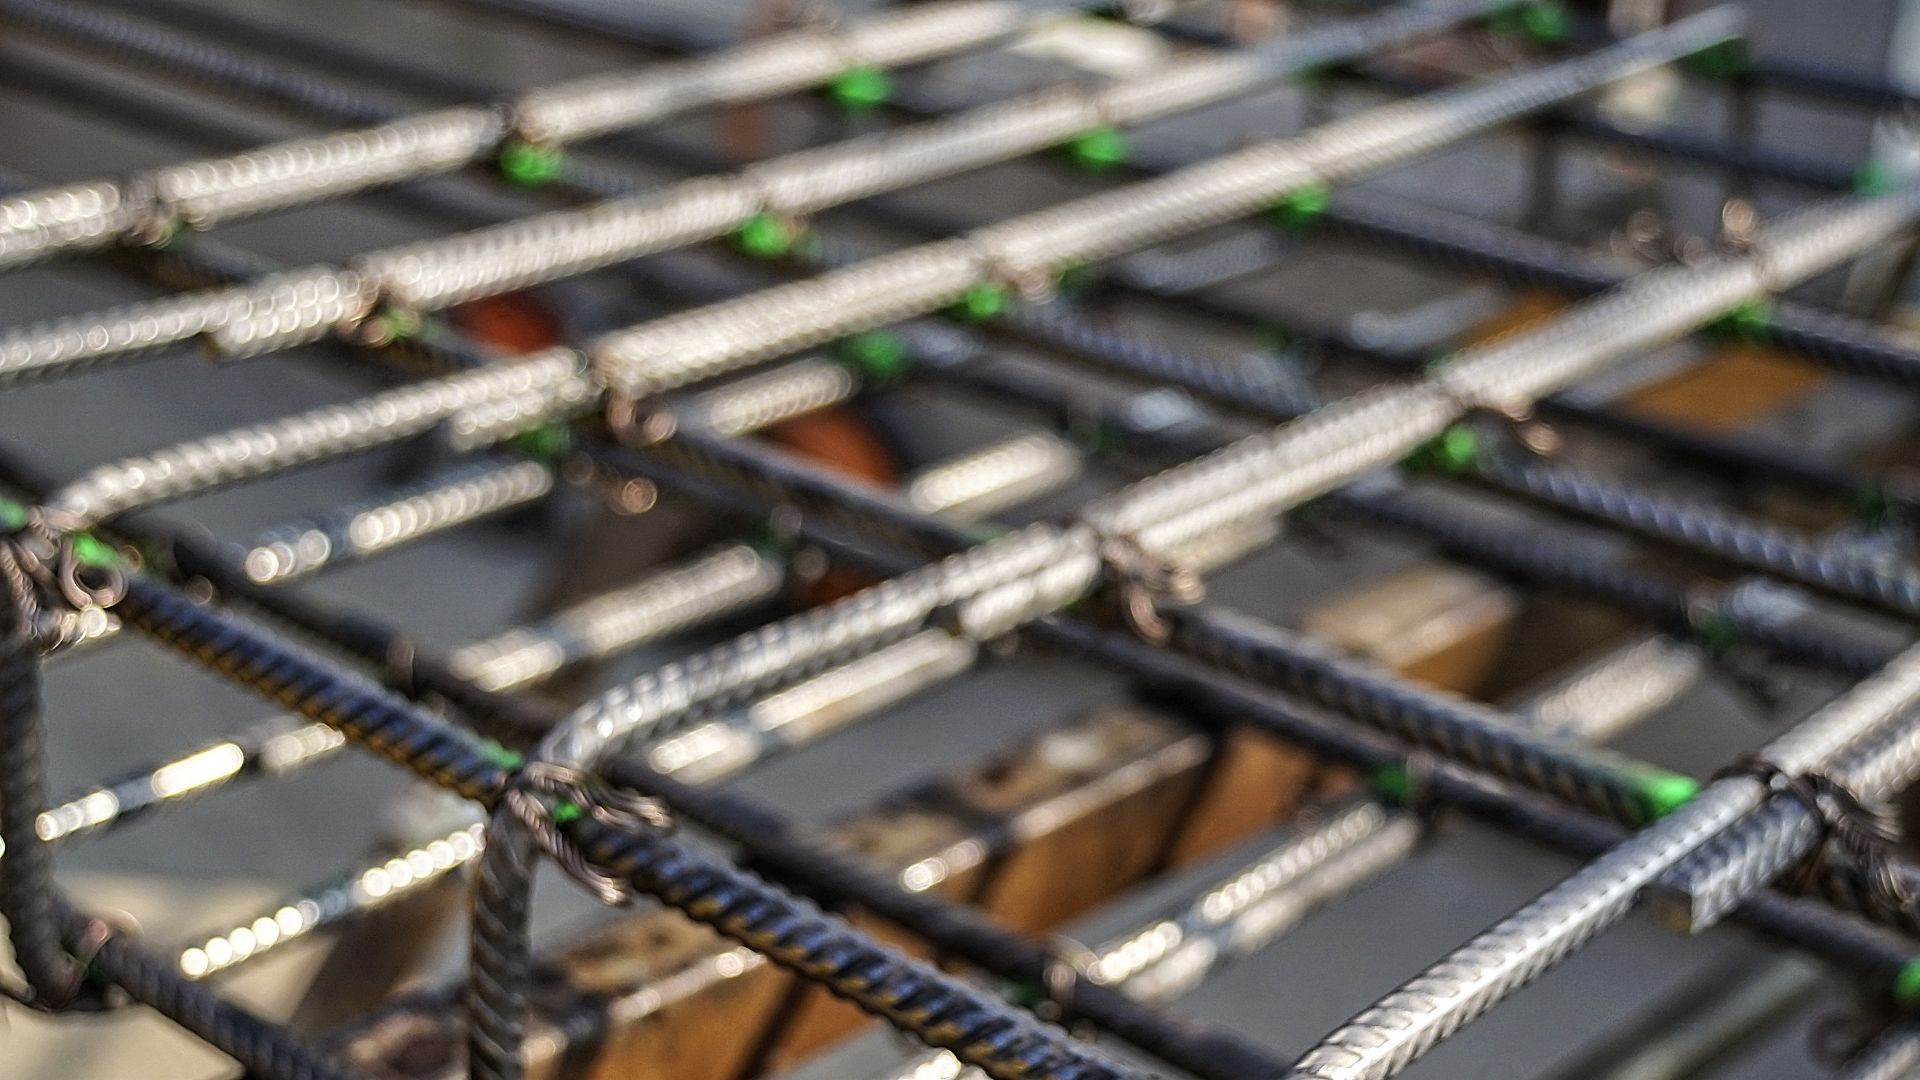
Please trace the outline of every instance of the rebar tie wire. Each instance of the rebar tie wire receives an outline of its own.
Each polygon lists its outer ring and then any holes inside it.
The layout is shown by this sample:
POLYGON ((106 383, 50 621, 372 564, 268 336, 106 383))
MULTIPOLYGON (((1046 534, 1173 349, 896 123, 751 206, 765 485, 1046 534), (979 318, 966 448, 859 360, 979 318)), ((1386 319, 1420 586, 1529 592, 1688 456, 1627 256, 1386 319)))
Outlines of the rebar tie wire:
POLYGON ((182 978, 170 965, 145 950, 105 919, 80 913, 67 902, 52 877, 52 846, 40 841, 35 824, 47 804, 45 737, 34 641, 11 575, 0 575, 0 838, 10 850, 0 862, 0 914, 6 917, 17 963, 28 981, 25 991, 6 990, 7 997, 40 1011, 98 1010, 117 1003, 114 989, 155 1010, 253 1071, 285 1080, 351 1080, 350 1075, 297 1042, 281 1028, 266 1023, 182 978))
POLYGON ((663 801, 622 791, 587 771, 550 761, 532 761, 517 768, 501 797, 504 807, 549 856, 607 906, 627 906, 637 898, 631 883, 595 867, 561 826, 584 815, 610 829, 633 833, 645 830, 664 835, 674 831, 674 820, 663 801))
POLYGON ((1715 774, 1713 778, 1745 777, 1761 781, 1774 796, 1783 796, 1801 804, 1819 827, 1820 838, 1799 864, 1780 880, 1790 890, 1804 893, 1816 888, 1823 865, 1831 865, 1837 856, 1860 872, 1869 891, 1868 901, 1894 909, 1910 908, 1917 895, 1901 871, 1899 849, 1904 839, 1898 818, 1887 806, 1868 803, 1823 767, 1793 775, 1758 753, 1735 762, 1715 774))

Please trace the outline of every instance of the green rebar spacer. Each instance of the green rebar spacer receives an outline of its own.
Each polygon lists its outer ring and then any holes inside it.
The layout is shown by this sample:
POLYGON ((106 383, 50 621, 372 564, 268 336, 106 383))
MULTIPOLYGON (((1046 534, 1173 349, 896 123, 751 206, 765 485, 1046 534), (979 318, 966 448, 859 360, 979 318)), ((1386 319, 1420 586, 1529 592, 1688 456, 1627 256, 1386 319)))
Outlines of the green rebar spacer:
POLYGON ((1853 492, 1850 498, 1853 512, 1860 523, 1872 527, 1878 527, 1886 524, 1891 515, 1891 501, 1885 490, 1874 487, 1864 487, 1853 492))
POLYGON ((1003 985, 1003 996, 1012 1004, 1029 1011, 1035 1011, 1047 1005, 1050 1000, 1046 991, 1039 983, 1026 980, 1006 980, 1003 985))
POLYGON ((1123 448, 1127 443, 1126 433, 1120 425, 1110 420, 1100 419, 1087 426, 1084 431, 1084 441, 1087 449, 1090 453, 1098 455, 1111 454, 1123 448))
POLYGON ((1920 1006, 1920 957, 1915 957, 1900 968, 1893 981, 1891 988, 1891 996, 1896 1003, 1904 1007, 1920 1006))
POLYGON ((558 422, 550 422, 522 432, 512 437, 508 443, 510 447, 531 458, 543 461, 552 461, 566 454, 572 448, 573 434, 568 425, 558 422))
POLYGON ((1640 779, 1639 792, 1649 821, 1661 820, 1693 800, 1700 792, 1700 783, 1692 777, 1683 774, 1661 771, 1652 771, 1640 779))
POLYGON ((1405 466, 1411 470, 1448 475, 1457 475, 1465 472, 1478 463, 1484 450, 1478 433, 1469 425, 1455 424, 1417 450, 1406 459, 1405 466))
POLYGON ((1091 287, 1095 279, 1095 270, 1088 264, 1076 264, 1061 271, 1058 277, 1057 286, 1060 293, 1072 297, 1084 295, 1091 287))
POLYGON ((528 187, 544 186, 561 178, 566 171, 566 156, 561 148, 514 140, 505 145, 499 153, 498 166, 503 176, 511 182, 528 187))
POLYGON ((1489 27, 1500 33, 1527 39, 1543 45, 1557 44, 1567 41, 1572 35, 1573 21, 1566 7, 1557 0, 1527 0, 1494 14, 1486 21, 1489 27))
POLYGON ((1478 433, 1469 426, 1457 424, 1447 429, 1435 443, 1436 463, 1442 471, 1450 473, 1464 472, 1478 462, 1483 449, 1478 433))
POLYGON ((1332 190, 1324 184, 1310 183, 1294 190, 1270 209, 1270 216, 1277 225, 1289 231, 1303 232, 1315 227, 1331 203, 1332 190))
POLYGON ((381 312, 378 318, 387 341, 407 341, 419 334, 423 326, 423 319, 419 313, 406 308, 387 308, 381 312))
POLYGON ((566 825, 577 821, 584 817, 585 812, 579 804, 569 801, 563 801, 555 804, 551 812, 552 820, 559 825, 566 825))
POLYGON ((171 250, 178 244, 185 235, 191 231, 184 221, 176 219, 168 223, 164 234, 154 246, 163 251, 171 250))
POLYGON ((966 322, 980 323, 993 319, 1005 313, 1012 304, 1011 291, 1005 286, 995 282, 983 282, 970 287, 959 301, 948 310, 954 318, 966 322))
POLYGON ((24 504, 8 499, 0 498, 0 529, 17 530, 24 527, 28 523, 30 516, 28 507, 24 504))
POLYGON ((736 230, 734 239, 739 250, 752 257, 764 259, 782 258, 792 253, 801 236, 801 230, 785 219, 769 213, 760 213, 751 217, 736 230))
POLYGON ((1083 170, 1096 173, 1112 171, 1127 162, 1130 152, 1130 139, 1126 132, 1112 125, 1103 125, 1088 130, 1071 140, 1065 148, 1069 160, 1083 170))
POLYGON ((856 335, 841 342, 839 352, 844 359, 854 366, 869 380, 883 384, 896 383, 906 375, 912 364, 906 343, 898 334, 888 330, 873 330, 856 335))
POLYGON ((791 534, 777 526, 771 518, 763 518, 755 521, 746 529, 745 542, 756 551, 772 557, 783 558, 793 550, 794 544, 791 534))
POLYGON ((478 752, 490 763, 505 770, 518 770, 525 765, 526 760, 524 755, 508 748, 493 739, 482 739, 477 742, 478 752))
POLYGON ((868 113, 890 100, 894 89, 892 76, 886 69, 871 65, 858 65, 843 72, 833 80, 829 87, 829 93, 834 102, 849 113, 868 113))
POLYGON ((1853 174, 1852 187, 1855 194, 1863 196, 1881 196, 1889 194, 1899 185, 1899 177, 1890 166, 1879 162, 1868 162, 1857 168, 1853 174))
POLYGON ((1736 341, 1752 344, 1763 344, 1769 339, 1774 319, 1774 304, 1768 297, 1755 297, 1743 302, 1708 325, 1707 329, 1709 334, 1722 340, 1736 341))
POLYGON ((1411 804, 1415 795, 1413 774, 1406 764, 1397 762, 1378 767, 1373 772, 1370 779, 1371 787, 1381 800, 1393 806, 1405 807, 1411 804))
POLYGON ((1753 60, 1750 46, 1745 38, 1730 38, 1709 45, 1687 57, 1686 65, 1693 73, 1702 77, 1716 79, 1729 79, 1745 75, 1751 71, 1753 60))
POLYGON ((120 568, 126 566, 126 560, 114 547, 90 533, 83 532, 72 535, 73 556, 83 565, 98 569, 120 568))
POLYGON ((1697 639, 1715 656, 1724 656, 1739 644, 1740 637, 1738 629, 1732 618, 1722 611, 1714 610, 1704 614, 1697 621, 1694 628, 1697 639))

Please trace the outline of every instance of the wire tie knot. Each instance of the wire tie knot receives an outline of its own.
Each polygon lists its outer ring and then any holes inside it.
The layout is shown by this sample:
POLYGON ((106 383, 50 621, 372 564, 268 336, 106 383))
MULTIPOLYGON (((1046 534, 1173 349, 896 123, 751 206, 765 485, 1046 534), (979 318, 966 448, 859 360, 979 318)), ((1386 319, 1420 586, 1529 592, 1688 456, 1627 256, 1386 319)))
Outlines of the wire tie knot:
POLYGON ((515 772, 503 796, 508 811, 534 837, 538 845, 569 874, 610 907, 632 904, 636 894, 629 883, 595 867, 564 827, 585 817, 617 831, 667 833, 674 829, 674 820, 662 801, 616 788, 589 772, 556 762, 534 761, 515 772))
POLYGON ((1171 627, 1163 613, 1166 606, 1185 606, 1197 603, 1205 597, 1205 583, 1197 573, 1169 559, 1154 555, 1132 534, 1108 534, 1100 539, 1099 555, 1105 575, 1123 620, 1134 633, 1151 644, 1165 645, 1171 636, 1171 627))

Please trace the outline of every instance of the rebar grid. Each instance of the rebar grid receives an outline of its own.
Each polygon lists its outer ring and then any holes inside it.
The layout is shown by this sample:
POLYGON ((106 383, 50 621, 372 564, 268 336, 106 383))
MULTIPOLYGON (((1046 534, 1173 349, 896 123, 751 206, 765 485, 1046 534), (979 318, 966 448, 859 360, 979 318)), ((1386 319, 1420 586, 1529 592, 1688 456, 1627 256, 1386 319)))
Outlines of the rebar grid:
MULTIPOLYGON (((1912 658, 1724 597, 1703 608, 1698 585, 1653 590, 1594 567, 1529 557, 1409 497, 1379 471, 1497 416, 1515 424, 1573 385, 1850 259, 1912 226, 1920 188, 1863 194, 1774 221, 1741 252, 1641 274, 1546 324, 1448 358, 1425 375, 1333 401, 1220 377, 1192 358, 1104 335, 1064 302, 1015 309, 1005 332, 1285 424, 1235 442, 1220 423, 1157 425, 1119 408, 1096 417, 1132 449, 1198 458, 1086 504, 1069 519, 1005 533, 969 522, 1055 491, 1083 474, 1081 452, 1059 434, 1031 433, 922 471, 897 494, 867 491, 752 440, 766 426, 888 388, 890 363, 869 344, 853 369, 806 360, 698 397, 681 388, 957 304, 993 318, 1011 299, 1041 300, 1063 273, 1267 209, 1318 217, 1326 189, 1650 68, 1730 45, 1738 20, 1723 11, 1540 70, 1389 107, 1018 218, 508 363, 434 322, 398 341, 425 311, 589 271, 768 220, 781 228, 828 207, 1249 92, 1301 70, 1362 58, 1509 5, 1435 0, 1311 32, 1272 49, 1202 55, 1098 92, 1051 93, 645 195, 227 288, 19 332, 0 341, 8 375, 64 372, 194 338, 233 358, 338 335, 377 357, 422 352, 455 373, 103 466, 55 489, 34 478, 6 559, 23 614, 94 618, 92 639, 123 622, 296 713, 47 810, 31 701, 8 697, 5 898, 32 997, 62 1006, 85 972, 157 1007, 265 1076, 336 1075, 327 1065, 66 908, 48 884, 48 845, 256 774, 289 774, 356 743, 494 811, 484 845, 468 829, 396 862, 422 883, 476 859, 473 1075, 517 1076, 530 949, 524 920, 536 829, 551 855, 662 899, 997 1078, 1135 1075, 962 981, 888 951, 760 879, 623 818, 590 784, 557 797, 529 784, 542 766, 608 777, 739 845, 755 867, 824 901, 859 903, 1004 977, 1051 983, 1062 959, 941 901, 915 901, 744 800, 691 787, 803 742, 960 670, 1015 629, 1131 669, 1213 722, 1254 723, 1334 758, 1368 766, 1417 810, 1449 804, 1597 860, 1476 944, 1363 1015, 1295 1065, 1295 1075, 1388 1076, 1623 916, 1654 879, 1749 921, 1889 985, 1907 973, 1907 946, 1764 890, 1813 851, 1832 822, 1778 785, 1816 774, 1871 806, 1912 780, 1912 658), (1762 768, 1707 784, 1528 731, 1533 721, 1423 690, 1276 627, 1189 602, 1186 579, 1273 539, 1271 521, 1322 495, 1346 512, 1416 530, 1481 563, 1592 593, 1704 639, 1730 625, 1770 650, 1871 677, 1762 751, 1762 768), (737 509, 799 508, 801 537, 872 571, 874 534, 889 580, 653 671, 566 718, 500 694, 777 597, 784 552, 741 544, 441 657, 398 630, 280 589, 286 581, 528 505, 565 483, 607 473, 655 478, 737 509), (495 446, 519 452, 232 545, 211 544, 129 514, 160 503, 425 436, 461 453, 495 446), (481 733, 536 751, 527 761, 164 583, 202 581, 373 665, 401 696, 446 698, 481 733), (1052 614, 1090 599, 1112 609, 1136 639, 1052 614), (558 460, 521 436, 577 427, 558 460), (1644 831, 1623 841, 1586 812, 1644 831)), ((2 204, 8 263, 120 243, 178 245, 150 260, 258 280, 261 264, 175 233, 459 167, 498 151, 508 171, 564 170, 556 146, 703 106, 772 97, 835 78, 980 47, 1016 34, 1033 15, 1014 3, 954 3, 522 97, 507 109, 461 109, 106 183, 39 191, 2 204)), ((1060 1009, 1209 1079, 1277 1075, 1285 1064, 1265 1051, 1134 1006, 1106 988, 1157 971, 1150 998, 1201 977, 1222 954, 1250 949, 1406 851, 1412 816, 1364 801, 1111 952, 1068 979, 1060 1009), (1312 849, 1310 877, 1274 876, 1303 846, 1312 849)), ((1504 492, 1911 618, 1910 573, 1729 514, 1660 501, 1528 458, 1484 454, 1455 472, 1504 492)), ((300 108, 382 119, 382 110, 98 12, 5 0, 0 18, 282 96, 300 108)), ((916 361, 911 381, 963 386, 1084 424, 1072 393, 995 373, 964 334, 916 323, 898 354, 916 361)), ((1768 323, 1770 341, 1894 382, 1907 380, 1911 354, 1863 324, 1795 306, 1768 323)), ((181 954, 186 975, 202 978, 372 905, 305 899, 181 954)), ((1609 702, 1602 667, 1530 715, 1559 732, 1603 732, 1665 699, 1609 702)), ((1911 931, 1911 913, 1860 888, 1861 867, 1822 855, 1812 874, 1840 905, 1911 931)), ((1761 80, 1854 100, 1905 100, 1786 68, 1760 66, 1761 80)), ((1542 275, 1514 242, 1484 257, 1499 272, 1542 275)), ((1857 1064, 1881 1070, 1905 1051, 1897 1030, 1857 1064)), ((1652 642, 1621 657, 1631 671, 1672 653, 1652 642)), ((1582 269, 1558 280, 1590 292, 1608 280, 1582 269)), ((1466 244, 1443 237, 1427 245, 1456 258, 1466 244)))

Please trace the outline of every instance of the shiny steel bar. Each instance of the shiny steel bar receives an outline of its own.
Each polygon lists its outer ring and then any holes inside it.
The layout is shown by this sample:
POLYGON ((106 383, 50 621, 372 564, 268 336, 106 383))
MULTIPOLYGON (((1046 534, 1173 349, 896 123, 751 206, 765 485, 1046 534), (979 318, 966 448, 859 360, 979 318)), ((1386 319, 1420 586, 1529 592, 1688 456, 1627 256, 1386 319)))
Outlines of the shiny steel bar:
MULTIPOLYGON (((615 654, 771 599, 784 584, 785 573, 773 559, 747 544, 731 544, 629 586, 585 600, 552 617, 455 650, 448 659, 454 672, 487 691, 502 692, 537 685, 574 663, 615 654)), ((697 784, 715 783, 777 754, 802 747, 971 669, 979 655, 973 641, 931 628, 715 717, 648 748, 637 748, 654 770, 697 784)), ((356 870, 181 949, 177 960, 183 976, 195 980, 227 973, 286 944, 312 937, 416 893, 477 858, 484 840, 480 828, 464 826, 449 835, 356 870)), ((1032 451, 1016 439, 927 468, 923 475, 963 475, 967 499, 939 509, 963 517, 989 506, 1012 506, 1045 492, 1025 460, 1032 451)), ((762 406, 753 415, 796 415, 819 407, 810 361, 789 365, 796 378, 781 381, 767 376, 744 391, 762 406), (797 401, 772 409, 774 387, 784 387, 797 401)), ((345 742, 326 725, 309 724, 283 734, 303 737, 309 752, 275 762, 275 776, 318 762, 345 742)), ((215 760, 229 766, 216 777, 209 768, 196 791, 238 774, 244 737, 198 753, 184 761, 215 760)), ((739 384, 698 395, 689 405, 708 414, 735 415, 730 405, 742 392, 739 384)), ((59 808, 65 817, 84 810, 93 797, 84 797, 59 808)), ((265 725, 278 730, 298 722, 277 717, 265 725)), ((86 825, 96 829, 111 819, 103 817, 86 825)), ((179 772, 178 762, 161 771, 179 772)))
POLYGON ((457 467, 442 474, 355 505, 267 529, 235 547, 235 560, 254 583, 269 584, 297 580, 324 569, 414 542, 537 502, 553 490, 555 481, 551 467, 537 461, 480 461, 457 467))
MULTIPOLYGON (((1492 83, 1373 110, 1294 139, 1271 142, 1156 179, 1078 200, 978 231, 965 239, 932 243, 805 281, 671 316, 605 337, 588 349, 597 373, 589 373, 570 349, 552 349, 510 365, 433 380, 281 421, 242 429, 98 468, 53 495, 45 508, 62 528, 86 528, 121 512, 416 436, 441 423, 494 439, 586 404, 595 394, 596 374, 618 395, 647 397, 854 332, 939 308, 973 287, 1008 280, 1049 279, 1067 266, 1114 255, 1255 211, 1299 188, 1386 167, 1728 39, 1742 24, 1735 9, 1718 9, 1590 56, 1492 83)), ((250 321, 227 332, 245 338, 278 333, 278 323, 250 321)))
POLYGON ((1411 159, 1541 108, 1685 56, 1737 34, 1742 20, 1733 9, 1719 9, 1593 55, 1479 86, 1448 91, 1339 120, 1298 138, 1271 141, 1191 167, 976 230, 963 238, 926 244, 783 287, 676 315, 599 338, 587 347, 595 366, 616 394, 643 398, 861 330, 936 310, 980 286, 1042 287, 1065 268, 1111 257, 1262 210, 1300 188, 1330 184, 1411 159))
MULTIPOLYGON (((507 104, 459 106, 396 119, 374 127, 282 142, 236 154, 164 167, 123 182, 96 181, 43 189, 0 201, 0 270, 63 252, 160 239, 177 226, 199 228, 454 170, 487 156, 511 136, 553 146, 666 119, 699 108, 765 98, 824 84, 853 68, 905 66, 982 47, 1017 34, 1042 19, 1079 6, 1066 0, 946 0, 871 17, 837 30, 808 29, 635 73, 596 76, 529 92, 507 104)), ((141 24, 112 15, 70 9, 48 0, 0 0, 0 19, 59 34, 94 36, 141 24)))
POLYGON ((1535 329, 1454 355, 1427 378, 1391 383, 1334 404, 1209 456, 1194 471, 1175 470, 1089 512, 1108 531, 1134 534, 1149 550, 1164 550, 1188 538, 1239 522, 1264 519, 1403 457, 1473 411, 1525 416, 1542 397, 1703 325, 1747 300, 1784 289, 1910 227, 1920 208, 1920 185, 1883 196, 1819 203, 1780 220, 1762 233, 1750 254, 1647 272, 1535 329))
POLYGON ((1192 55, 1146 75, 1098 90, 1063 86, 911 127, 790 154, 733 174, 697 177, 658 191, 621 197, 365 254, 344 269, 314 265, 252 285, 188 294, 0 333, 0 382, 57 374, 202 336, 225 358, 244 357, 315 341, 373 314, 382 303, 419 312, 552 281, 724 235, 759 215, 800 216, 885 191, 893 191, 1044 150, 1106 125, 1136 124, 1249 94, 1298 73, 1435 35, 1504 5, 1511 0, 1419 0, 1364 19, 1334 24, 1256 51, 1192 55))
MULTIPOLYGON (((1425 831, 1418 815, 1365 797, 1331 810, 1324 820, 1290 829, 1287 839, 1230 876, 1199 891, 1192 900, 1101 946, 1083 963, 1082 976, 1145 1002, 1167 1002, 1191 992, 1220 969, 1266 947, 1325 905, 1345 896, 1414 855, 1425 831)), ((1687 665, 1678 654, 1687 648, 1652 635, 1634 640, 1590 662, 1534 699, 1520 713, 1530 724, 1580 741, 1603 742, 1654 714, 1702 672, 1698 664, 1687 665), (1605 690, 1641 684, 1655 689, 1615 701, 1605 690)), ((874 1075, 873 1080, 981 1080, 977 1071, 965 1069, 950 1053, 935 1051, 916 1056, 909 1064, 874 1075)))
MULTIPOLYGON (((730 544, 665 568, 636 582, 592 596, 538 622, 508 630, 455 651, 450 659, 460 674, 491 691, 510 691, 537 685, 571 665, 602 659, 773 600, 784 583, 784 572, 773 560, 745 544, 730 544)), ((36 830, 44 842, 64 841, 115 828, 149 812, 196 798, 251 776, 283 779, 332 758, 346 746, 344 738, 326 725, 277 714, 233 736, 79 794, 41 813, 36 830)))
MULTIPOLYGON (((1740 13, 1720 8, 1592 56, 1490 84, 1394 105, 1168 175, 988 227, 962 240, 932 243, 806 281, 676 316, 615 336, 617 348, 595 352, 596 365, 615 392, 641 398, 865 328, 933 310, 979 284, 1052 277, 1065 267, 1121 253, 1253 211, 1303 186, 1341 179, 1434 149, 1524 113, 1693 53, 1739 32, 1740 13)), ((1081 597, 1098 581, 1104 547, 1118 536, 1146 542, 1146 525, 1197 515, 1185 487, 1207 488, 1207 500, 1245 495, 1214 483, 1231 448, 1095 503, 1071 529, 1035 525, 825 607, 789 619, 682 665, 668 665, 583 707, 537 748, 535 758, 588 769, 628 739, 665 737, 692 711, 778 685, 809 666, 848 656, 924 628, 936 612, 952 611, 966 636, 986 640, 1081 597)), ((509 1014, 521 1007, 526 970, 501 970, 508 956, 523 952, 506 939, 526 932, 511 921, 524 913, 534 851, 506 816, 496 814, 478 881, 476 904, 489 914, 475 939, 471 1007, 477 1020, 470 1052, 503 1077, 513 1072, 509 1014)), ((1282 504, 1262 514, 1241 514, 1180 535, 1185 543, 1278 513, 1282 504)), ((1266 479, 1242 470, 1231 479, 1234 488, 1266 479)))
MULTIPOLYGON (((1691 854, 1770 802, 1768 785, 1750 776, 1733 775, 1713 782, 1692 799, 1449 955, 1336 1030, 1296 1062, 1290 1080, 1376 1080, 1399 1073, 1437 1044, 1549 970, 1634 910, 1644 889, 1691 854)), ((1825 766, 1902 715, 1920 696, 1920 648, 1905 654, 1763 748, 1761 757, 1789 776, 1825 766)))

